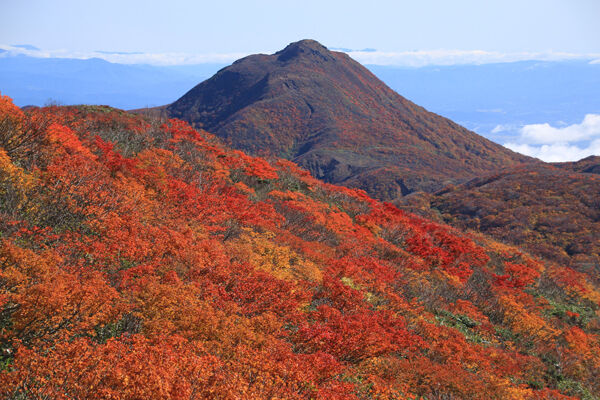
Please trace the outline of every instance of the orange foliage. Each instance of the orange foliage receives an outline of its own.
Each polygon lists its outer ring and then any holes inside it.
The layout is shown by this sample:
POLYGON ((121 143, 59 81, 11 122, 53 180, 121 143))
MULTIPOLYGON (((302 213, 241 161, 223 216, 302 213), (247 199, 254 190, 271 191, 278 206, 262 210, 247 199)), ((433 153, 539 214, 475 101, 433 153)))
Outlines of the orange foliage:
POLYGON ((600 361, 598 287, 587 275, 527 257, 517 249, 434 223, 369 198, 364 192, 322 184, 287 160, 272 164, 227 149, 210 136, 174 119, 162 124, 105 107, 54 107, 21 112, 2 97, 1 117, 15 122, 7 133, 20 134, 17 127, 42 126, 39 141, 26 143, 16 152, 0 147, 0 393, 3 398, 156 399, 220 398, 341 399, 402 398, 551 399, 599 392, 600 361))

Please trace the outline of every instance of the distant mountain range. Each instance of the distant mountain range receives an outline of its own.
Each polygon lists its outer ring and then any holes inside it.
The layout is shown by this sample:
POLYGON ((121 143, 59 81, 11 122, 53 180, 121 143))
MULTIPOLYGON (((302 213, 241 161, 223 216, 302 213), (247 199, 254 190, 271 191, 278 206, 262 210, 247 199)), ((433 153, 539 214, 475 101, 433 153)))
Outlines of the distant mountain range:
POLYGON ((18 106, 33 105, 41 106, 50 102, 57 102, 61 104, 104 104, 126 109, 160 105, 175 100, 191 86, 199 81, 210 77, 222 65, 208 64, 190 67, 160 67, 144 65, 128 65, 111 63, 99 58, 87 59, 39 58, 20 56, 0 57, 0 92, 13 98, 18 106))

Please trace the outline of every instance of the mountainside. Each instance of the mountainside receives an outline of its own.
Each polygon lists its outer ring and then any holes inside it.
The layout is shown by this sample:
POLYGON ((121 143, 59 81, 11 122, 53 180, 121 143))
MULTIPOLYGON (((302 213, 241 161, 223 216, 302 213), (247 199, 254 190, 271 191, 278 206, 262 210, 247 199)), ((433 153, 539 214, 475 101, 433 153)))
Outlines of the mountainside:
POLYGON ((288 45, 284 50, 271 55, 254 55, 241 59, 195 87, 178 100, 166 108, 168 115, 188 121, 194 126, 209 131, 226 140, 233 146, 253 154, 272 155, 292 160, 306 168, 316 177, 332 183, 364 189, 371 194, 385 200, 393 199, 416 190, 433 191, 450 182, 458 182, 505 166, 532 161, 484 138, 442 117, 427 111, 395 93, 365 68, 344 53, 330 51, 316 41, 305 40, 288 45))
POLYGON ((587 274, 533 257, 481 235, 474 235, 400 211, 390 204, 371 199, 362 191, 322 183, 289 161, 281 160, 273 164, 221 146, 213 136, 176 120, 161 122, 106 107, 93 106, 34 108, 23 113, 4 96, 0 101, 0 397, 10 399, 416 399, 597 399, 600 392, 600 290, 587 274))
POLYGON ((596 174, 600 174, 600 156, 590 156, 575 162, 571 162, 555 163, 553 165, 559 168, 576 172, 596 174))
POLYGON ((453 225, 462 229, 470 229, 490 235, 504 242, 514 244, 532 253, 590 274, 595 279, 600 279, 600 174, 600 157, 589 157, 578 162, 566 163, 527 165, 516 168, 508 168, 493 174, 474 179, 462 185, 452 186, 433 194, 419 194, 403 200, 409 209, 453 225))

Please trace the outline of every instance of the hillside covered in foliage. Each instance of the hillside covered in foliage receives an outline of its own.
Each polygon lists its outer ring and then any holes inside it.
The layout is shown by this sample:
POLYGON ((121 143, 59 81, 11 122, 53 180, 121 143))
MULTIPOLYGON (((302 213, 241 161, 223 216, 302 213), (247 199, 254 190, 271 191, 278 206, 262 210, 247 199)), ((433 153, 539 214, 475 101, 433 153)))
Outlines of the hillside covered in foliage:
POLYGON ((23 111, 2 96, 0 112, 0 397, 10 399, 535 399, 597 398, 600 388, 600 290, 587 275, 560 264, 543 261, 481 235, 466 234, 369 198, 364 192, 322 183, 287 160, 266 161, 222 146, 214 137, 177 120, 153 120, 105 107, 53 107, 23 111))
POLYGON ((482 232, 504 242, 513 244, 541 257, 586 273, 600 283, 600 174, 600 157, 589 157, 578 162, 568 163, 528 165, 504 170, 492 175, 480 177, 458 186, 450 186, 434 194, 421 193, 404 200, 409 209, 431 218, 436 218, 459 228, 482 232))

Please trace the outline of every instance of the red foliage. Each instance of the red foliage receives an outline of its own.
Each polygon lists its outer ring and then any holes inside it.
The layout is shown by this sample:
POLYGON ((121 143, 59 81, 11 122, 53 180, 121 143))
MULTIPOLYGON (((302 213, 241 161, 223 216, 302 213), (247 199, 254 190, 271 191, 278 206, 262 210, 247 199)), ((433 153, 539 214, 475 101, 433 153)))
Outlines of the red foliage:
POLYGON ((585 274, 529 258, 517 249, 429 221, 367 197, 364 192, 323 184, 285 160, 274 165, 221 146, 210 136, 174 119, 162 125, 104 107, 52 107, 22 113, 3 100, 3 117, 23 126, 46 119, 39 141, 29 142, 17 151, 0 150, 0 395, 5 398, 121 398, 125 399, 250 398, 322 399, 415 398, 561 398, 599 392, 600 354, 598 306, 600 299, 597 286, 585 274), (576 385, 559 386, 558 375, 576 385))

